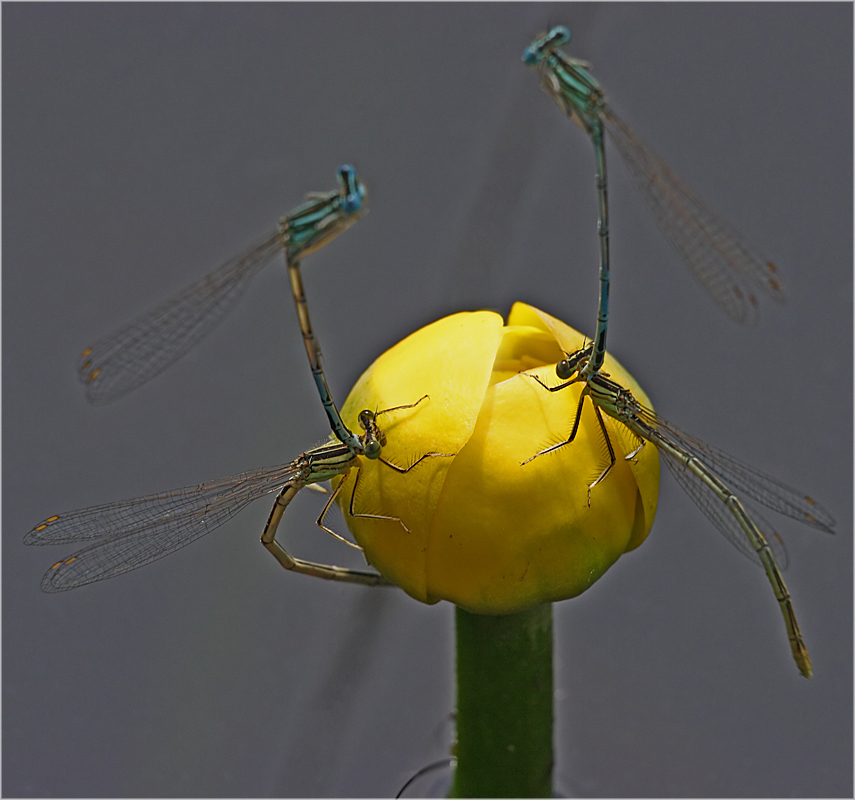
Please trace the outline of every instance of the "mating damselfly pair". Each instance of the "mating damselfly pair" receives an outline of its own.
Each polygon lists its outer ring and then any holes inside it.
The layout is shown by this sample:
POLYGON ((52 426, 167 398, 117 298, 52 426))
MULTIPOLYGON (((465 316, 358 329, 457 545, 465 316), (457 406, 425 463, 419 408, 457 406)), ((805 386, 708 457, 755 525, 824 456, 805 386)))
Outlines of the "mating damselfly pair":
POLYGON ((761 257, 698 199, 673 172, 612 110, 588 63, 567 55, 558 48, 570 42, 570 30, 560 25, 537 37, 523 52, 523 62, 539 71, 542 88, 591 139, 595 157, 595 178, 598 202, 599 276, 600 286, 596 333, 590 345, 570 353, 555 369, 559 384, 551 387, 537 379, 546 390, 554 392, 581 381, 584 385, 569 438, 536 454, 543 456, 574 442, 585 398, 590 397, 608 454, 608 464, 589 486, 589 492, 607 477, 615 462, 615 454, 601 411, 618 421, 637 437, 638 447, 625 457, 630 460, 647 442, 655 446, 682 488, 734 546, 765 569, 783 616, 794 659, 804 677, 812 675, 811 664, 780 569, 787 566, 786 552, 774 528, 753 509, 751 517, 730 487, 765 506, 830 534, 835 520, 814 499, 679 430, 637 401, 630 392, 602 372, 609 315, 610 268, 609 227, 605 135, 613 141, 660 227, 700 283, 734 322, 754 322, 758 303, 750 287, 758 287, 778 302, 783 301, 783 287, 775 265, 761 257))
MULTIPOLYGON (((72 557, 56 564, 46 575, 42 587, 49 591, 71 588, 125 572, 172 552, 219 526, 253 500, 278 491, 279 495, 261 540, 285 567, 317 576, 369 584, 387 583, 379 574, 312 564, 292 558, 275 540, 276 528, 288 503, 300 489, 359 468, 360 458, 380 458, 385 437, 378 421, 386 415, 432 401, 426 397, 401 398, 401 404, 389 409, 363 412, 359 436, 346 427, 332 399, 324 377, 321 356, 310 322, 299 268, 301 260, 357 220, 365 205, 365 192, 352 169, 342 167, 340 191, 314 196, 287 216, 277 230, 247 254, 226 264, 164 305, 87 350, 81 357, 80 374, 94 402, 107 402, 142 384, 172 363, 215 326, 232 307, 252 277, 272 256, 284 251, 310 367, 337 442, 307 452, 290 464, 242 473, 217 481, 49 518, 26 536, 29 544, 96 542, 72 557)), ((600 177, 601 299, 594 348, 568 353, 556 370, 562 387, 583 380, 587 387, 572 425, 575 433, 585 395, 591 397, 607 447, 611 443, 600 409, 638 438, 640 448, 646 440, 661 452, 689 495, 737 547, 765 566, 781 606, 799 668, 807 674, 810 668, 789 598, 772 552, 783 553, 769 525, 754 525, 729 487, 824 530, 834 524, 829 515, 806 497, 681 433, 643 407, 601 371, 608 309, 608 219, 602 127, 616 136, 608 121, 617 119, 604 104, 601 93, 584 66, 562 58, 556 48, 563 37, 553 32, 529 47, 544 74, 569 75, 571 66, 590 81, 595 112, 578 117, 594 130, 600 117, 599 146, 595 138, 600 177)), ((427 452, 406 468, 385 460, 394 471, 407 472, 429 457, 448 457, 454 454, 427 452)), ((649 179, 650 195, 670 199, 681 195, 662 189, 661 179, 649 179)), ((684 192, 682 205, 700 216, 700 203, 684 192)), ((743 311, 730 315, 748 317, 755 304, 744 291, 743 311)), ((348 506, 352 516, 384 517, 355 510, 355 485, 348 506)), ((565 87, 559 82, 550 84, 565 103, 565 87)), ((590 487, 609 479, 609 465, 590 487)), ((675 212, 672 202, 662 219, 689 212, 675 212)), ((652 161, 660 176, 671 174, 657 161, 652 161)), ((767 284, 778 280, 768 267, 767 284)), ((734 289, 726 297, 740 298, 734 289)), ((321 524, 332 497, 319 518, 321 524)), ((624 132, 627 141, 638 141, 624 132)))
MULTIPOLYGON (((253 500, 279 492, 260 541, 286 569, 327 579, 373 585, 389 584, 379 573, 318 564, 293 558, 274 537, 285 509, 299 491, 359 469, 359 457, 378 459, 400 473, 409 472, 425 458, 444 454, 425 453, 405 468, 381 457, 386 438, 377 421, 384 415, 418 406, 427 396, 406 405, 376 411, 364 410, 358 418, 363 431, 356 435, 345 424, 327 387, 319 344, 312 329, 300 271, 300 261, 355 223, 366 206, 367 192, 351 166, 339 168, 339 191, 312 194, 281 221, 277 230, 245 254, 230 261, 159 306, 85 349, 79 358, 78 375, 93 403, 108 403, 144 384, 180 358, 216 326, 233 308, 250 281, 272 257, 283 251, 311 371, 337 443, 329 443, 305 452, 288 464, 252 470, 200 484, 48 517, 25 536, 26 545, 94 543, 52 566, 43 577, 42 589, 47 592, 67 590, 130 571, 172 553, 225 523, 253 500)), ((322 523, 343 483, 331 494, 318 519, 319 527, 351 545, 322 523)), ((356 483, 349 504, 350 515, 386 519, 382 514, 360 514, 355 508, 356 483)))

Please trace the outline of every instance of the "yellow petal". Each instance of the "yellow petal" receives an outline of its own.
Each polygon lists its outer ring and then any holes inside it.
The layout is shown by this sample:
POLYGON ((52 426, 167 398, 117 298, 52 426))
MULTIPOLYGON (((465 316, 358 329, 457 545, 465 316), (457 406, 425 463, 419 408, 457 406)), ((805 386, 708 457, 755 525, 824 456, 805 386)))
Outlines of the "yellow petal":
MULTIPOLYGON (((590 400, 586 400, 574 442, 529 461, 537 452, 569 438, 583 383, 550 392, 531 377, 537 375, 547 386, 559 386, 554 364, 585 343, 583 335, 534 307, 517 303, 506 324, 492 312, 453 315, 423 328, 383 354, 362 376, 342 409, 344 418, 354 429, 360 409, 385 409, 422 400, 416 406, 380 415, 377 421, 388 437, 382 456, 403 470, 426 453, 454 454, 450 457, 428 457, 404 474, 385 464, 362 458, 358 481, 354 469, 338 499, 353 533, 374 566, 416 598, 429 603, 445 598, 477 613, 511 613, 538 603, 575 596, 595 582, 622 553, 642 543, 652 525, 658 490, 658 452, 649 444, 631 460, 625 459, 640 443, 623 425, 602 414, 615 454, 615 465, 589 495, 588 487, 610 462, 601 426, 590 400)), ((647 397, 617 362, 607 356, 604 369, 648 406, 647 397)))
MULTIPOLYGON (((653 523, 657 507, 659 482, 660 478, 658 452, 652 445, 645 445, 635 458, 628 462, 638 484, 640 505, 636 522, 627 550, 632 550, 644 541, 653 523)), ((512 308, 509 317, 509 324, 518 318, 537 326, 536 318, 542 326, 553 333, 561 349, 568 354, 583 347, 590 340, 560 320, 530 305, 517 302, 512 308)), ((603 368, 617 383, 629 390, 639 402, 652 410, 653 406, 647 395, 630 373, 614 358, 606 353, 603 368)), ((607 429, 625 442, 625 454, 632 453, 641 442, 624 426, 610 418, 606 418, 607 429)))
MULTIPOLYGON (((415 408, 382 414, 377 421, 388 437, 382 457, 404 469, 428 452, 456 454, 471 436, 491 374, 494 357, 503 332, 503 318, 492 311, 453 314, 421 329, 394 346, 374 362, 358 380, 342 408, 342 416, 351 429, 358 432, 358 414, 362 409, 381 410, 416 402, 427 395, 415 408)), ((426 459, 405 475, 384 464, 363 458, 353 504, 355 513, 398 517, 410 531, 394 520, 355 517, 348 514, 357 471, 353 470, 339 496, 348 524, 372 565, 417 599, 430 603, 426 589, 425 564, 429 527, 447 469, 454 458, 435 457, 426 459)))

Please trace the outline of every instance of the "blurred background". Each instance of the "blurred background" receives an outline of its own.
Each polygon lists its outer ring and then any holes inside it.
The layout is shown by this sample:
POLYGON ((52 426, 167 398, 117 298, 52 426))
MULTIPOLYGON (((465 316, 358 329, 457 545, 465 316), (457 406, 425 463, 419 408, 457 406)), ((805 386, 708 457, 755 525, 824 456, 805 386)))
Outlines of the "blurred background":
MULTIPOLYGON (((370 214, 305 265, 304 278, 333 393, 339 402, 374 357, 416 328, 457 310, 489 308, 503 312, 522 299, 592 333, 597 299, 596 205, 591 144, 542 91, 519 57, 533 36, 560 21, 574 32, 569 52, 591 62, 615 109, 703 199, 779 265, 789 292, 786 306, 764 303, 757 327, 739 328, 718 312, 663 238, 614 150, 609 149, 612 256, 610 351, 637 377, 663 416, 710 443, 816 496, 838 519, 834 538, 775 517, 792 562, 786 576, 816 673, 809 682, 797 674, 767 580, 720 536, 664 469, 657 521, 646 544, 620 560, 587 594, 556 606, 556 787, 566 796, 852 796, 852 6, 848 4, 530 4, 6 4, 3 8, 3 795, 16 796, 391 796, 416 769, 446 755, 453 735, 453 607, 423 606, 401 593, 340 586, 285 573, 257 542, 271 503, 260 501, 204 540, 137 572, 57 596, 39 592, 40 575, 71 548, 24 548, 21 537, 46 515, 190 484, 293 458, 328 435, 296 326, 286 275, 278 263, 259 275, 234 313, 185 359, 138 391, 106 407, 90 407, 73 373, 81 349, 253 244, 309 191, 335 188, 334 168, 352 162, 370 189, 370 214)), ((314 560, 349 564, 345 549, 313 525, 323 499, 307 492, 290 506, 283 526, 291 552, 314 560)))

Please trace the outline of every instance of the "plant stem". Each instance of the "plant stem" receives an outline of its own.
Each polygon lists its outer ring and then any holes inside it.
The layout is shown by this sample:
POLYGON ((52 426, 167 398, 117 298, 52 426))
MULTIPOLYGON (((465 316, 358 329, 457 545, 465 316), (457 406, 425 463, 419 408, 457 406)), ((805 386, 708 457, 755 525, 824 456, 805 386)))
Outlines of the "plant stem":
POLYGON ((546 604, 520 613, 503 616, 476 615, 456 607, 457 671, 457 763, 451 793, 452 797, 552 797, 553 718, 552 605, 546 604))

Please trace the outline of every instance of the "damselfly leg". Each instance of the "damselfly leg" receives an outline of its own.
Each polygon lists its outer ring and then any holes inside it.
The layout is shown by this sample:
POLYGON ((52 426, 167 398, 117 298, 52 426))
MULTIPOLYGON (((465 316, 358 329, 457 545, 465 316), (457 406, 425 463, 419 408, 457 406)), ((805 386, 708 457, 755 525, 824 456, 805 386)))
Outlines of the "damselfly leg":
MULTIPOLYGON (((47 545, 91 542, 87 547, 54 564, 43 577, 42 588, 45 592, 58 592, 113 577, 143 566, 172 553, 219 527, 253 501, 274 492, 278 495, 263 535, 264 544, 286 568, 329 579, 381 585, 388 582, 377 574, 311 563, 292 558, 273 538, 286 507, 301 489, 348 473, 353 468, 360 468, 359 458, 346 446, 338 442, 323 445, 306 452, 289 464, 252 470, 209 482, 49 517, 31 530, 23 539, 26 545, 47 545)), ((372 450, 383 446, 386 437, 375 421, 381 414, 415 407, 428 398, 424 397, 414 403, 377 412, 366 410, 359 415, 364 432, 360 437, 363 447, 372 450)), ((429 457, 445 457, 449 454, 428 453, 421 456, 406 468, 384 459, 384 463, 400 473, 407 473, 429 457)), ((397 518, 360 514, 354 507, 355 486, 349 508, 354 515, 398 521, 406 532, 406 524, 397 518)), ((321 527, 341 539, 322 522, 335 497, 333 493, 319 518, 321 527)))
MULTIPOLYGON (((589 397, 595 408, 601 410, 637 436, 655 446, 682 487, 725 537, 741 552, 763 567, 782 612, 793 656, 801 673, 808 678, 812 673, 810 659, 797 622, 790 595, 777 562, 787 559, 780 538, 768 522, 755 512, 750 515, 731 487, 755 501, 812 527, 831 534, 834 521, 830 514, 810 497, 679 430, 639 402, 632 393, 615 382, 604 371, 585 378, 585 361, 590 358, 591 345, 567 356, 555 369, 562 383, 552 388, 537 379, 548 391, 558 391, 581 381, 584 385, 577 408, 576 428, 585 398, 589 397)), ((637 448, 625 458, 632 458, 638 452, 637 448)))

